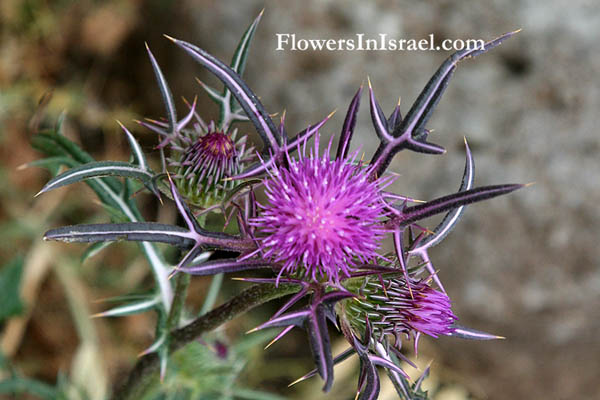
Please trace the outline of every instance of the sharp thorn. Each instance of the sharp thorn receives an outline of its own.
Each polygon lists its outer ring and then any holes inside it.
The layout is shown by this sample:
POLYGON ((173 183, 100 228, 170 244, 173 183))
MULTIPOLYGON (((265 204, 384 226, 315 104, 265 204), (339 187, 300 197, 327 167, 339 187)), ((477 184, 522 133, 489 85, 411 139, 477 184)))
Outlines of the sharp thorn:
POLYGON ((288 383, 288 387, 290 387, 307 379, 309 379, 305 376, 301 377, 297 379, 289 384, 288 383))

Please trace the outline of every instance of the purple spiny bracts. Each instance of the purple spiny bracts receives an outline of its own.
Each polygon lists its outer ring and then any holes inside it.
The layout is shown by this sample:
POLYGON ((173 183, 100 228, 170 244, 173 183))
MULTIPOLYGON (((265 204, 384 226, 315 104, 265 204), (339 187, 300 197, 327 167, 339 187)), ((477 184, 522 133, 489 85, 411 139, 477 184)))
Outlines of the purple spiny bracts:
MULTIPOLYGON (((225 179, 240 172, 244 163, 252 159, 252 147, 246 147, 246 136, 238 134, 237 128, 227 133, 217 127, 214 122, 206 123, 199 119, 199 123, 190 128, 181 128, 179 132, 172 137, 168 136, 163 142, 170 150, 167 160, 169 166, 175 169, 175 174, 173 178, 180 193, 188 203, 197 208, 207 208, 220 203, 231 189, 236 185, 238 181, 225 179)), ((194 110, 192 105, 190 110, 194 110)))
POLYGON ((231 175, 235 167, 238 162, 236 149, 232 140, 227 134, 220 132, 212 132, 200 137, 191 147, 187 148, 181 162, 183 172, 182 175, 197 174, 199 180, 206 178, 208 185, 219 182, 225 175, 231 175))
POLYGON ((264 257, 283 263, 281 273, 288 274, 301 271, 312 280, 326 279, 331 282, 339 282, 340 278, 348 277, 356 262, 364 263, 375 258, 383 232, 379 224, 384 207, 380 193, 382 180, 369 181, 370 169, 346 159, 329 160, 329 149, 319 158, 317 137, 313 155, 307 156, 304 151, 297 160, 288 158, 288 166, 279 166, 269 171, 270 177, 264 180, 268 202, 260 206, 262 213, 250 222, 260 232, 259 241, 264 257))

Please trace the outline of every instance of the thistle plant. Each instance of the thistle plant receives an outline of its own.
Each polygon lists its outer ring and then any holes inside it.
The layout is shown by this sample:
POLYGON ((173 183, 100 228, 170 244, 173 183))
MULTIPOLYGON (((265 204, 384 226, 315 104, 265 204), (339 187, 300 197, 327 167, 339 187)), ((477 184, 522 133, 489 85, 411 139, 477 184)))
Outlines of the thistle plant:
MULTIPOLYGON (((229 66, 189 42, 167 37, 225 84, 222 92, 199 82, 221 111, 217 121, 205 122, 191 102, 184 118, 178 119, 171 91, 153 54, 147 49, 165 105, 166 119, 138 121, 157 134, 163 169, 155 173, 133 135, 122 125, 132 150, 132 162, 97 162, 61 134, 38 134, 36 146, 52 157, 48 161, 71 167, 51 180, 41 192, 85 180, 105 205, 120 214, 121 222, 60 227, 46 232, 44 239, 92 243, 95 251, 111 241, 138 241, 154 272, 157 292, 101 314, 109 317, 153 310, 159 315, 155 341, 143 354, 115 398, 136 398, 143 394, 153 373, 159 369, 164 377, 171 353, 230 319, 258 305, 285 296, 291 296, 271 318, 252 330, 281 328, 273 343, 295 327, 305 330, 316 367, 297 381, 319 375, 327 392, 334 384, 334 365, 356 353, 361 363, 356 394, 359 399, 377 399, 380 386, 377 365, 385 369, 402 399, 427 398, 420 384, 428 372, 412 383, 402 365, 413 365, 401 349, 404 342, 416 346, 422 334, 435 338, 442 335, 475 340, 488 340, 500 337, 461 326, 451 307, 451 302, 428 255, 429 249, 442 241, 458 222, 466 205, 513 192, 525 185, 509 184, 474 187, 474 159, 465 138, 466 163, 458 192, 427 201, 419 201, 388 190, 398 176, 388 171, 392 159, 403 150, 427 154, 443 154, 445 149, 429 141, 427 124, 460 61, 487 52, 515 33, 511 32, 486 43, 483 48, 458 51, 444 61, 404 116, 398 104, 387 116, 379 105, 369 80, 368 97, 372 122, 379 146, 368 162, 350 149, 363 89, 359 87, 347 110, 336 149, 333 138, 324 144, 319 133, 331 115, 292 136, 286 130, 284 113, 278 126, 241 76, 261 13, 245 32, 229 66), (238 278, 254 284, 236 297, 190 322, 184 311, 188 277, 226 274, 263 269, 271 276, 238 278), (165 193, 175 204, 185 226, 144 222, 131 195, 136 188, 137 181, 155 197, 165 193), (348 349, 334 357, 327 325, 336 326, 348 343, 348 349), (207 228, 204 215, 220 211, 235 232, 207 228), (251 121, 261 141, 253 146, 233 125, 240 121, 251 121), (155 243, 165 243, 179 248, 181 256, 175 265, 168 265, 155 243), (440 223, 430 230, 421 221, 437 214, 445 214, 440 223), (393 239, 394 251, 390 253, 381 246, 387 236, 393 239), (215 249, 226 251, 230 258, 213 258, 215 249)), ((210 293, 218 291, 221 279, 214 278, 210 293)))

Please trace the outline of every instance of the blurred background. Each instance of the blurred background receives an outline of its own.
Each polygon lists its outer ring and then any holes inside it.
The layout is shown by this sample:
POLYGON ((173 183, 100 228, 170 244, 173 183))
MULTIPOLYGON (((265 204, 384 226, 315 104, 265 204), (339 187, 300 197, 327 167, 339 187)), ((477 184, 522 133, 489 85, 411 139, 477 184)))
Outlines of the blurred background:
MULTIPOLYGON (((469 207, 457 229, 431 255, 463 325, 505 336, 507 340, 492 342, 466 342, 450 338, 422 339, 418 362, 422 368, 431 363, 430 389, 436 399, 498 399, 513 398, 576 399, 596 398, 600 392, 600 267, 600 196, 597 127, 600 123, 600 9, 595 0, 548 1, 520 0, 483 2, 324 0, 303 1, 115 0, 1 0, 0 5, 0 245, 0 366, 9 360, 12 370, 52 385, 59 381, 79 382, 92 398, 101 398, 127 373, 136 355, 152 342, 154 317, 151 313, 115 319, 90 319, 88 315, 108 308, 100 299, 152 288, 150 271, 135 245, 119 244, 82 264, 83 246, 41 242, 43 231, 64 224, 107 221, 106 213, 82 183, 33 198, 50 176, 44 169, 18 167, 41 156, 30 148, 30 139, 38 128, 52 125, 66 109, 65 133, 99 159, 127 160, 129 149, 114 119, 123 121, 155 157, 156 136, 134 124, 134 119, 163 117, 161 100, 144 47, 147 41, 158 60, 177 99, 199 95, 199 111, 209 120, 217 112, 193 78, 216 84, 216 80, 164 37, 164 33, 195 43, 223 60, 229 60, 241 34, 262 8, 266 10, 253 43, 245 77, 271 113, 287 110, 287 131, 298 131, 338 109, 322 135, 338 135, 349 100, 368 74, 382 107, 389 113, 401 96, 404 113, 449 51, 354 52, 276 51, 276 33, 295 33, 299 38, 334 39, 385 33, 394 38, 421 39, 433 33, 437 39, 489 39, 521 27, 523 31, 486 55, 462 62, 428 127, 435 130, 430 139, 449 150, 443 157, 401 153, 390 167, 401 175, 393 191, 425 200, 457 189, 464 164, 463 136, 467 136, 476 160, 476 185, 535 181, 535 185, 505 197, 469 207)), ((250 346, 232 372, 237 383, 290 398, 324 398, 317 380, 286 389, 287 384, 312 368, 304 333, 295 332, 265 352, 260 345, 250 346)), ((227 324, 224 335, 233 346, 247 329, 264 320, 276 305, 269 305, 227 324)), ((349 361, 336 369, 337 381, 330 398, 353 398, 357 364, 349 361)), ((375 145, 366 98, 364 94, 354 146, 371 155, 375 145)), ((171 222, 175 215, 169 204, 159 208, 149 196, 139 196, 146 218, 171 222)), ((190 307, 200 307, 208 281, 196 278, 188 301, 190 307)), ((224 301, 245 286, 228 281, 218 301, 224 301)), ((384 377, 383 398, 394 398, 394 392, 384 377)))

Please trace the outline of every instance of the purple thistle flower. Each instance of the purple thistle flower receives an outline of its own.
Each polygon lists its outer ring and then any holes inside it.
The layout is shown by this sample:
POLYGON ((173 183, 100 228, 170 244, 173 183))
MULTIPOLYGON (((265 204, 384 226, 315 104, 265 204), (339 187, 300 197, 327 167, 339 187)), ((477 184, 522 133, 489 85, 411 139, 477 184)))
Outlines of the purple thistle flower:
MULTIPOLYGON (((500 337, 457 325, 448 296, 430 286, 433 279, 443 291, 428 255, 428 249, 441 241, 454 227, 466 205, 509 193, 525 185, 509 184, 473 188, 474 166, 468 145, 465 170, 459 192, 418 204, 406 196, 383 192, 393 178, 383 177, 394 156, 404 149, 433 155, 445 152, 443 148, 427 141, 430 131, 425 127, 460 60, 484 53, 515 33, 511 32, 485 44, 482 49, 465 49, 452 54, 438 69, 403 119, 398 104, 387 119, 369 83, 371 118, 380 144, 368 165, 356 161, 357 151, 348 156, 363 88, 359 88, 348 109, 335 159, 330 159, 331 141, 325 153, 319 157, 318 131, 331 115, 291 137, 286 131, 283 119, 278 129, 261 102, 242 79, 248 48, 262 12, 245 32, 229 66, 194 45, 168 37, 226 85, 222 93, 199 82, 220 109, 218 123, 206 124, 195 110, 195 100, 186 116, 178 120, 172 94, 153 54, 147 49, 165 104, 166 120, 139 122, 159 134, 163 174, 154 174, 149 168, 139 145, 127 130, 135 164, 116 162, 108 163, 86 162, 55 178, 39 193, 85 179, 100 179, 91 186, 107 205, 121 207, 129 223, 79 225, 49 230, 44 239, 84 242, 97 242, 121 240, 167 243, 188 251, 172 271, 202 275, 268 268, 280 272, 276 278, 245 278, 258 283, 282 283, 300 286, 298 290, 272 318, 254 330, 272 327, 284 328, 275 341, 294 327, 306 328, 317 368, 304 377, 319 374, 325 382, 323 390, 328 392, 333 382, 333 365, 357 352, 361 363, 358 391, 360 399, 375 399, 380 391, 376 365, 388 370, 400 397, 411 398, 419 389, 421 378, 411 388, 396 360, 407 361, 399 351, 403 334, 417 345, 421 333, 434 337, 444 335, 486 341, 500 337), (166 174, 171 195, 187 227, 139 221, 126 184, 122 189, 112 175, 138 179, 155 194, 155 183, 166 174), (229 202, 232 206, 225 225, 235 216, 239 232, 233 235, 204 229, 204 218, 197 220, 190 207, 225 210, 229 202), (252 149, 246 146, 246 135, 237 140, 233 122, 251 121, 263 143, 261 154, 270 156, 257 162, 252 149), (352 347, 333 359, 327 321, 342 330, 352 347), (391 258, 381 253, 380 242, 386 232, 393 235, 395 252, 391 258), (447 213, 433 231, 417 225, 422 220, 441 213, 447 213), (257 180, 242 181, 266 173, 262 181, 266 203, 256 203, 257 180), (233 258, 207 260, 208 249, 237 253, 233 258), (431 278, 419 281, 423 267, 408 268, 412 257, 420 257, 431 278), (309 305, 298 310, 287 310, 310 293, 309 305), (317 133, 314 148, 306 152, 306 141, 317 133), (297 148, 299 155, 293 160, 290 155, 297 148), (167 175, 167 164, 176 171, 167 175), (416 238, 413 230, 423 231, 416 238), (170 149, 167 158, 162 148, 170 149)), ((155 248, 145 242, 143 249, 154 267, 163 298, 171 299, 171 287, 164 277, 165 266, 155 248)), ((150 348, 158 354, 164 372, 169 346, 166 333, 150 348)), ((171 303, 168 299, 161 308, 168 312, 171 303)), ((79 164, 82 155, 77 152, 73 157, 79 164)), ((168 325, 158 325, 165 333, 170 329, 168 325)), ((62 138, 56 142, 69 151, 62 138)))
POLYGON ((352 159, 329 159, 330 144, 326 152, 319 158, 318 136, 314 148, 307 157, 306 144, 298 159, 292 159, 287 155, 288 165, 277 165, 269 171, 269 176, 263 180, 268 203, 259 206, 262 210, 259 216, 251 220, 250 224, 257 228, 261 235, 258 240, 264 258, 270 258, 283 264, 280 274, 292 274, 299 271, 313 280, 324 278, 331 282, 339 282, 340 278, 349 276, 357 262, 364 263, 376 258, 380 240, 384 233, 379 221, 385 206, 380 193, 385 181, 368 179, 372 169, 354 163, 357 153, 353 154, 352 159))

